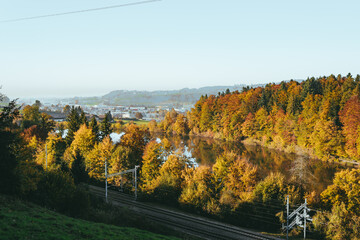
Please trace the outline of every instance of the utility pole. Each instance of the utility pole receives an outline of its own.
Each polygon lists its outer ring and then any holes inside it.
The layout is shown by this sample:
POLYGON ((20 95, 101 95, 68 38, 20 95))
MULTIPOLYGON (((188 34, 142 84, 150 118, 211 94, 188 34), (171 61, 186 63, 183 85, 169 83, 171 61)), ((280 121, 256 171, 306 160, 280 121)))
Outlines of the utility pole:
POLYGON ((106 164, 107 166, 106 161, 106 157, 105 159, 105 198, 106 202, 108 202, 107 199, 107 167, 106 164))
POLYGON ((139 168, 138 164, 137 166, 136 164, 135 168, 131 169, 116 173, 114 173, 107 175, 107 171, 106 158, 105 161, 105 178, 106 184, 105 182, 106 190, 105 189, 106 197, 107 200, 107 179, 113 177, 120 175, 121 177, 121 186, 122 184, 122 176, 123 174, 132 173, 133 178, 132 179, 132 183, 134 187, 135 193, 135 201, 137 198, 137 168, 139 168))
POLYGON ((287 196, 287 207, 286 205, 287 211, 287 221, 286 226, 283 225, 284 230, 286 227, 287 240, 288 240, 288 231, 294 227, 295 226, 299 226, 304 229, 304 239, 306 239, 306 225, 307 221, 310 222, 312 222, 312 220, 308 214, 306 214, 310 211, 312 211, 308 208, 307 207, 307 199, 305 199, 305 203, 301 205, 295 210, 291 213, 289 215, 289 196, 287 196), (293 220, 289 225, 289 222, 292 218, 293 220), (302 214, 301 212, 302 210, 302 214))
POLYGON ((140 165, 136 165, 135 168, 135 173, 134 171, 135 179, 135 200, 137 200, 137 169, 139 166, 140 165))
POLYGON ((288 240, 289 225, 289 195, 287 195, 287 222, 286 235, 286 239, 288 240))
POLYGON ((304 239, 306 239, 306 225, 307 211, 307 199, 305 198, 304 208, 303 212, 304 226, 304 239))
POLYGON ((48 162, 47 149, 47 145, 45 142, 45 153, 46 157, 45 155, 46 161, 46 168, 45 168, 47 171, 48 162))

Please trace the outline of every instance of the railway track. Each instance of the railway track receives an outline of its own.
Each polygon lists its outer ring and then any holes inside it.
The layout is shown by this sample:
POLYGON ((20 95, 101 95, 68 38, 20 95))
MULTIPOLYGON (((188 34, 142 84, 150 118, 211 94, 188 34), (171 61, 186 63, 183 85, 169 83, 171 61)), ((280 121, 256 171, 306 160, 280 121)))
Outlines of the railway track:
MULTIPOLYGON (((228 240, 234 239, 247 240, 253 239, 264 240, 274 240, 279 238, 264 235, 237 227, 201 217, 195 216, 172 210, 165 209, 149 204, 138 202, 128 195, 116 191, 108 190, 108 199, 112 204, 117 205, 125 206, 144 215, 149 219, 180 231, 205 239, 228 240)), ((104 189, 99 187, 89 186, 90 192, 96 195, 104 198, 104 189)))

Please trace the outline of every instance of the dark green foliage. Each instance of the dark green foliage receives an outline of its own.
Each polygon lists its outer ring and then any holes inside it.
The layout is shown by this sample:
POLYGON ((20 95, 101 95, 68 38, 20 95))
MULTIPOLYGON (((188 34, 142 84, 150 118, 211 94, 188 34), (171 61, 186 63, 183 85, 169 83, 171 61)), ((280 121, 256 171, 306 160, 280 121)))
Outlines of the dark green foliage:
POLYGON ((86 124, 84 125, 88 126, 88 123, 85 112, 83 111, 81 111, 80 118, 80 123, 81 125, 86 124))
POLYGON ((109 112, 105 114, 105 118, 104 119, 101 123, 100 127, 101 135, 101 139, 103 139, 107 136, 109 136, 112 132, 111 122, 112 120, 111 112, 109 110, 109 112))
POLYGON ((59 170, 51 170, 42 173, 40 180, 38 184, 37 190, 29 195, 30 199, 32 199, 41 205, 46 206, 61 212, 69 214, 75 216, 82 215, 86 215, 89 210, 90 206, 90 202, 88 194, 83 190, 75 185, 73 179, 69 173, 66 173, 59 170))
POLYGON ((305 81, 302 85, 302 91, 301 95, 302 101, 306 98, 308 94, 316 95, 317 94, 322 94, 322 87, 319 79, 316 79, 313 77, 305 81))
POLYGON ((272 94, 269 88, 264 88, 262 92, 261 97, 258 104, 260 106, 258 107, 263 107, 265 109, 269 112, 271 110, 270 108, 271 104, 270 99, 271 101, 271 94, 272 94))
POLYGON ((68 130, 67 135, 65 139, 68 146, 70 146, 72 142, 74 139, 74 135, 77 130, 79 130, 81 123, 81 122, 78 110, 73 106, 72 106, 69 113, 67 117, 68 126, 68 130))
POLYGON ((8 106, 4 107, 4 108, 0 115, 0 191, 6 193, 14 193, 19 182, 18 176, 16 176, 15 171, 18 161, 14 152, 13 147, 18 141, 17 125, 13 122, 19 115, 19 110, 16 106, 15 100, 10 102, 8 106))
POLYGON ((85 160, 83 156, 78 152, 80 151, 76 151, 74 158, 74 161, 72 162, 71 171, 72 175, 74 179, 75 184, 76 184, 87 181, 89 177, 85 167, 85 160))
POLYGON ((89 126, 92 130, 93 133, 95 137, 95 141, 98 142, 100 141, 100 132, 98 123, 95 117, 96 116, 93 116, 89 124, 89 126))

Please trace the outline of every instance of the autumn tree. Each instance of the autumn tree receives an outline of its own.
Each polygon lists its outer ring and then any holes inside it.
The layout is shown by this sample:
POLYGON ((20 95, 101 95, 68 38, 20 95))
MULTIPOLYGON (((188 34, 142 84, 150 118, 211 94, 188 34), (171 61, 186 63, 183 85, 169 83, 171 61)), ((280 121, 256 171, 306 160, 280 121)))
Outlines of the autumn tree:
POLYGON ((24 107, 22 111, 22 115, 23 117, 21 125, 22 125, 22 129, 25 129, 32 126, 33 125, 37 125, 40 121, 40 114, 39 107, 36 105, 32 106, 28 105, 24 107))
POLYGON ((92 149, 95 143, 95 138, 93 134, 91 129, 89 129, 84 123, 74 135, 74 139, 70 147, 72 150, 74 155, 77 150, 82 156, 86 156, 92 149))
POLYGON ((165 162, 161 167, 158 175, 156 179, 154 179, 152 187, 154 197, 159 200, 171 203, 177 202, 178 199, 181 193, 183 181, 184 181, 184 175, 185 169, 189 167, 189 163, 186 157, 179 155, 169 155, 165 162))
POLYGON ((341 204, 340 206, 334 205, 330 211, 317 212, 313 219, 313 223, 315 230, 321 233, 328 239, 340 240, 347 239, 360 239, 360 216, 354 214, 347 210, 345 205, 341 204))
POLYGON ((65 164, 63 160, 63 155, 65 152, 66 148, 66 144, 65 140, 61 137, 56 135, 57 134, 49 134, 48 138, 46 140, 44 145, 39 145, 37 151, 36 158, 36 162, 41 165, 42 165, 45 170, 46 160, 47 158, 47 162, 48 168, 58 169, 59 168, 64 168, 65 164))
POLYGON ((266 204, 270 204, 274 201, 278 201, 280 203, 284 202, 285 197, 288 195, 292 196, 292 202, 298 202, 301 196, 299 190, 294 185, 288 184, 285 180, 285 176, 280 173, 272 173, 263 180, 257 183, 253 192, 253 196, 254 200, 260 201, 266 204))
POLYGON ((360 112, 360 102, 358 96, 352 96, 346 103, 343 109, 339 112, 340 120, 343 125, 342 131, 346 139, 345 150, 350 157, 359 158, 360 151, 358 151, 357 143, 359 138, 359 134, 360 112))
POLYGON ((155 120, 151 120, 150 122, 149 120, 148 127, 150 132, 154 132, 158 131, 158 129, 157 122, 155 120))
POLYGON ((360 189, 360 169, 347 169, 340 172, 336 173, 332 185, 328 186, 321 194, 322 200, 328 210, 328 211, 319 212, 313 217, 315 229, 323 233, 327 238, 340 240, 341 239, 360 239, 360 210, 359 203, 360 199, 359 195, 360 189))
POLYGON ((206 102, 202 107, 201 112, 199 124, 200 128, 201 131, 204 132, 210 129, 212 119, 212 115, 208 104, 206 102))
POLYGON ((215 180, 211 171, 211 168, 206 166, 200 166, 194 169, 192 168, 187 169, 185 173, 184 184, 179 200, 180 204, 197 208, 209 213, 218 213, 220 210, 219 204, 216 197, 215 180))
POLYGON ((224 180, 223 185, 224 183, 223 193, 229 194, 233 196, 237 199, 241 201, 250 199, 253 190, 257 181, 258 176, 257 173, 257 168, 251 164, 245 159, 238 158, 232 163, 226 178, 224 180))
POLYGON ((72 108, 68 105, 65 105, 63 109, 62 110, 63 113, 68 114, 70 113, 71 109, 72 108))
POLYGON ((254 136, 256 132, 256 121, 254 115, 255 114, 249 113, 245 119, 241 127, 242 129, 242 134, 247 137, 254 137, 254 136))
POLYGON ((96 143, 93 149, 86 155, 85 159, 85 163, 86 169, 90 177, 99 180, 104 180, 105 166, 105 160, 107 161, 109 165, 114 161, 111 158, 113 153, 114 147, 114 146, 111 141, 110 137, 105 137, 102 142, 98 143, 96 143))
POLYGON ((335 174, 332 185, 328 186, 328 188, 321 193, 322 200, 329 209, 332 206, 339 206, 342 204, 344 204, 347 210, 360 215, 360 204, 359 206, 360 198, 360 169, 351 169, 353 170, 346 169, 335 174))
POLYGON ((140 127, 134 124, 130 124, 125 131, 125 134, 123 135, 119 144, 119 146, 123 147, 124 151, 128 152, 129 156, 127 157, 128 161, 124 166, 128 167, 129 168, 134 168, 135 165, 141 165, 142 163, 142 158, 145 147, 149 141, 149 133, 147 129, 140 128, 140 127))
POLYGON ((164 160, 163 157, 163 149, 161 144, 156 142, 157 141, 150 141, 146 146, 143 157, 143 162, 141 170, 141 174, 142 188, 145 191, 150 190, 153 180, 157 177, 159 173, 160 167, 164 160))
POLYGON ((181 135, 185 135, 189 133, 188 125, 187 120, 187 119, 184 115, 180 114, 179 113, 176 119, 176 122, 174 123, 173 130, 176 134, 181 135))
POLYGON ((143 118, 143 114, 140 112, 136 112, 135 117, 135 118, 140 120, 141 119, 143 118))
POLYGON ((161 122, 160 127, 163 131, 170 134, 173 130, 173 126, 176 121, 176 120, 178 113, 173 109, 170 110, 172 111, 167 112, 163 121, 161 122))

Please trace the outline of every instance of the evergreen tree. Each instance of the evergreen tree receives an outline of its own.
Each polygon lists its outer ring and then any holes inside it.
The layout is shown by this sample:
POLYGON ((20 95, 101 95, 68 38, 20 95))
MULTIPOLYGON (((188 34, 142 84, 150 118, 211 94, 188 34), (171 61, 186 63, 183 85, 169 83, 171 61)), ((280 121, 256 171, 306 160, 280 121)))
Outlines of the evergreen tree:
POLYGON ((96 116, 93 116, 89 124, 90 129, 91 127, 92 133, 93 133, 95 137, 95 141, 98 142, 100 141, 100 135, 98 123, 95 117, 96 116))
POLYGON ((85 162, 85 160, 81 153, 78 151, 77 150, 74 157, 74 161, 72 163, 71 168, 71 172, 74 178, 74 182, 76 183, 85 182, 88 180, 88 175, 86 171, 85 162))
POLYGON ((7 193, 13 193, 17 184, 19 180, 15 173, 15 170, 18 164, 18 161, 12 147, 18 140, 18 135, 16 131, 14 131, 17 127, 13 120, 19 116, 19 110, 16 106, 15 101, 11 101, 8 106, 3 108, 3 110, 0 114, 0 169, 0 191, 7 193))
POLYGON ((105 117, 101 124, 100 128, 101 132, 101 138, 103 139, 107 136, 109 136, 112 132, 111 123, 112 115, 111 117, 111 113, 109 110, 109 112, 105 114, 105 117))
POLYGON ((70 146, 72 142, 74 139, 74 134, 79 130, 81 123, 79 114, 77 110, 73 105, 67 117, 68 129, 67 135, 65 139, 68 146, 70 146))
POLYGON ((85 112, 82 110, 81 109, 80 119, 80 123, 81 125, 84 124, 87 126, 88 126, 88 123, 85 112))

